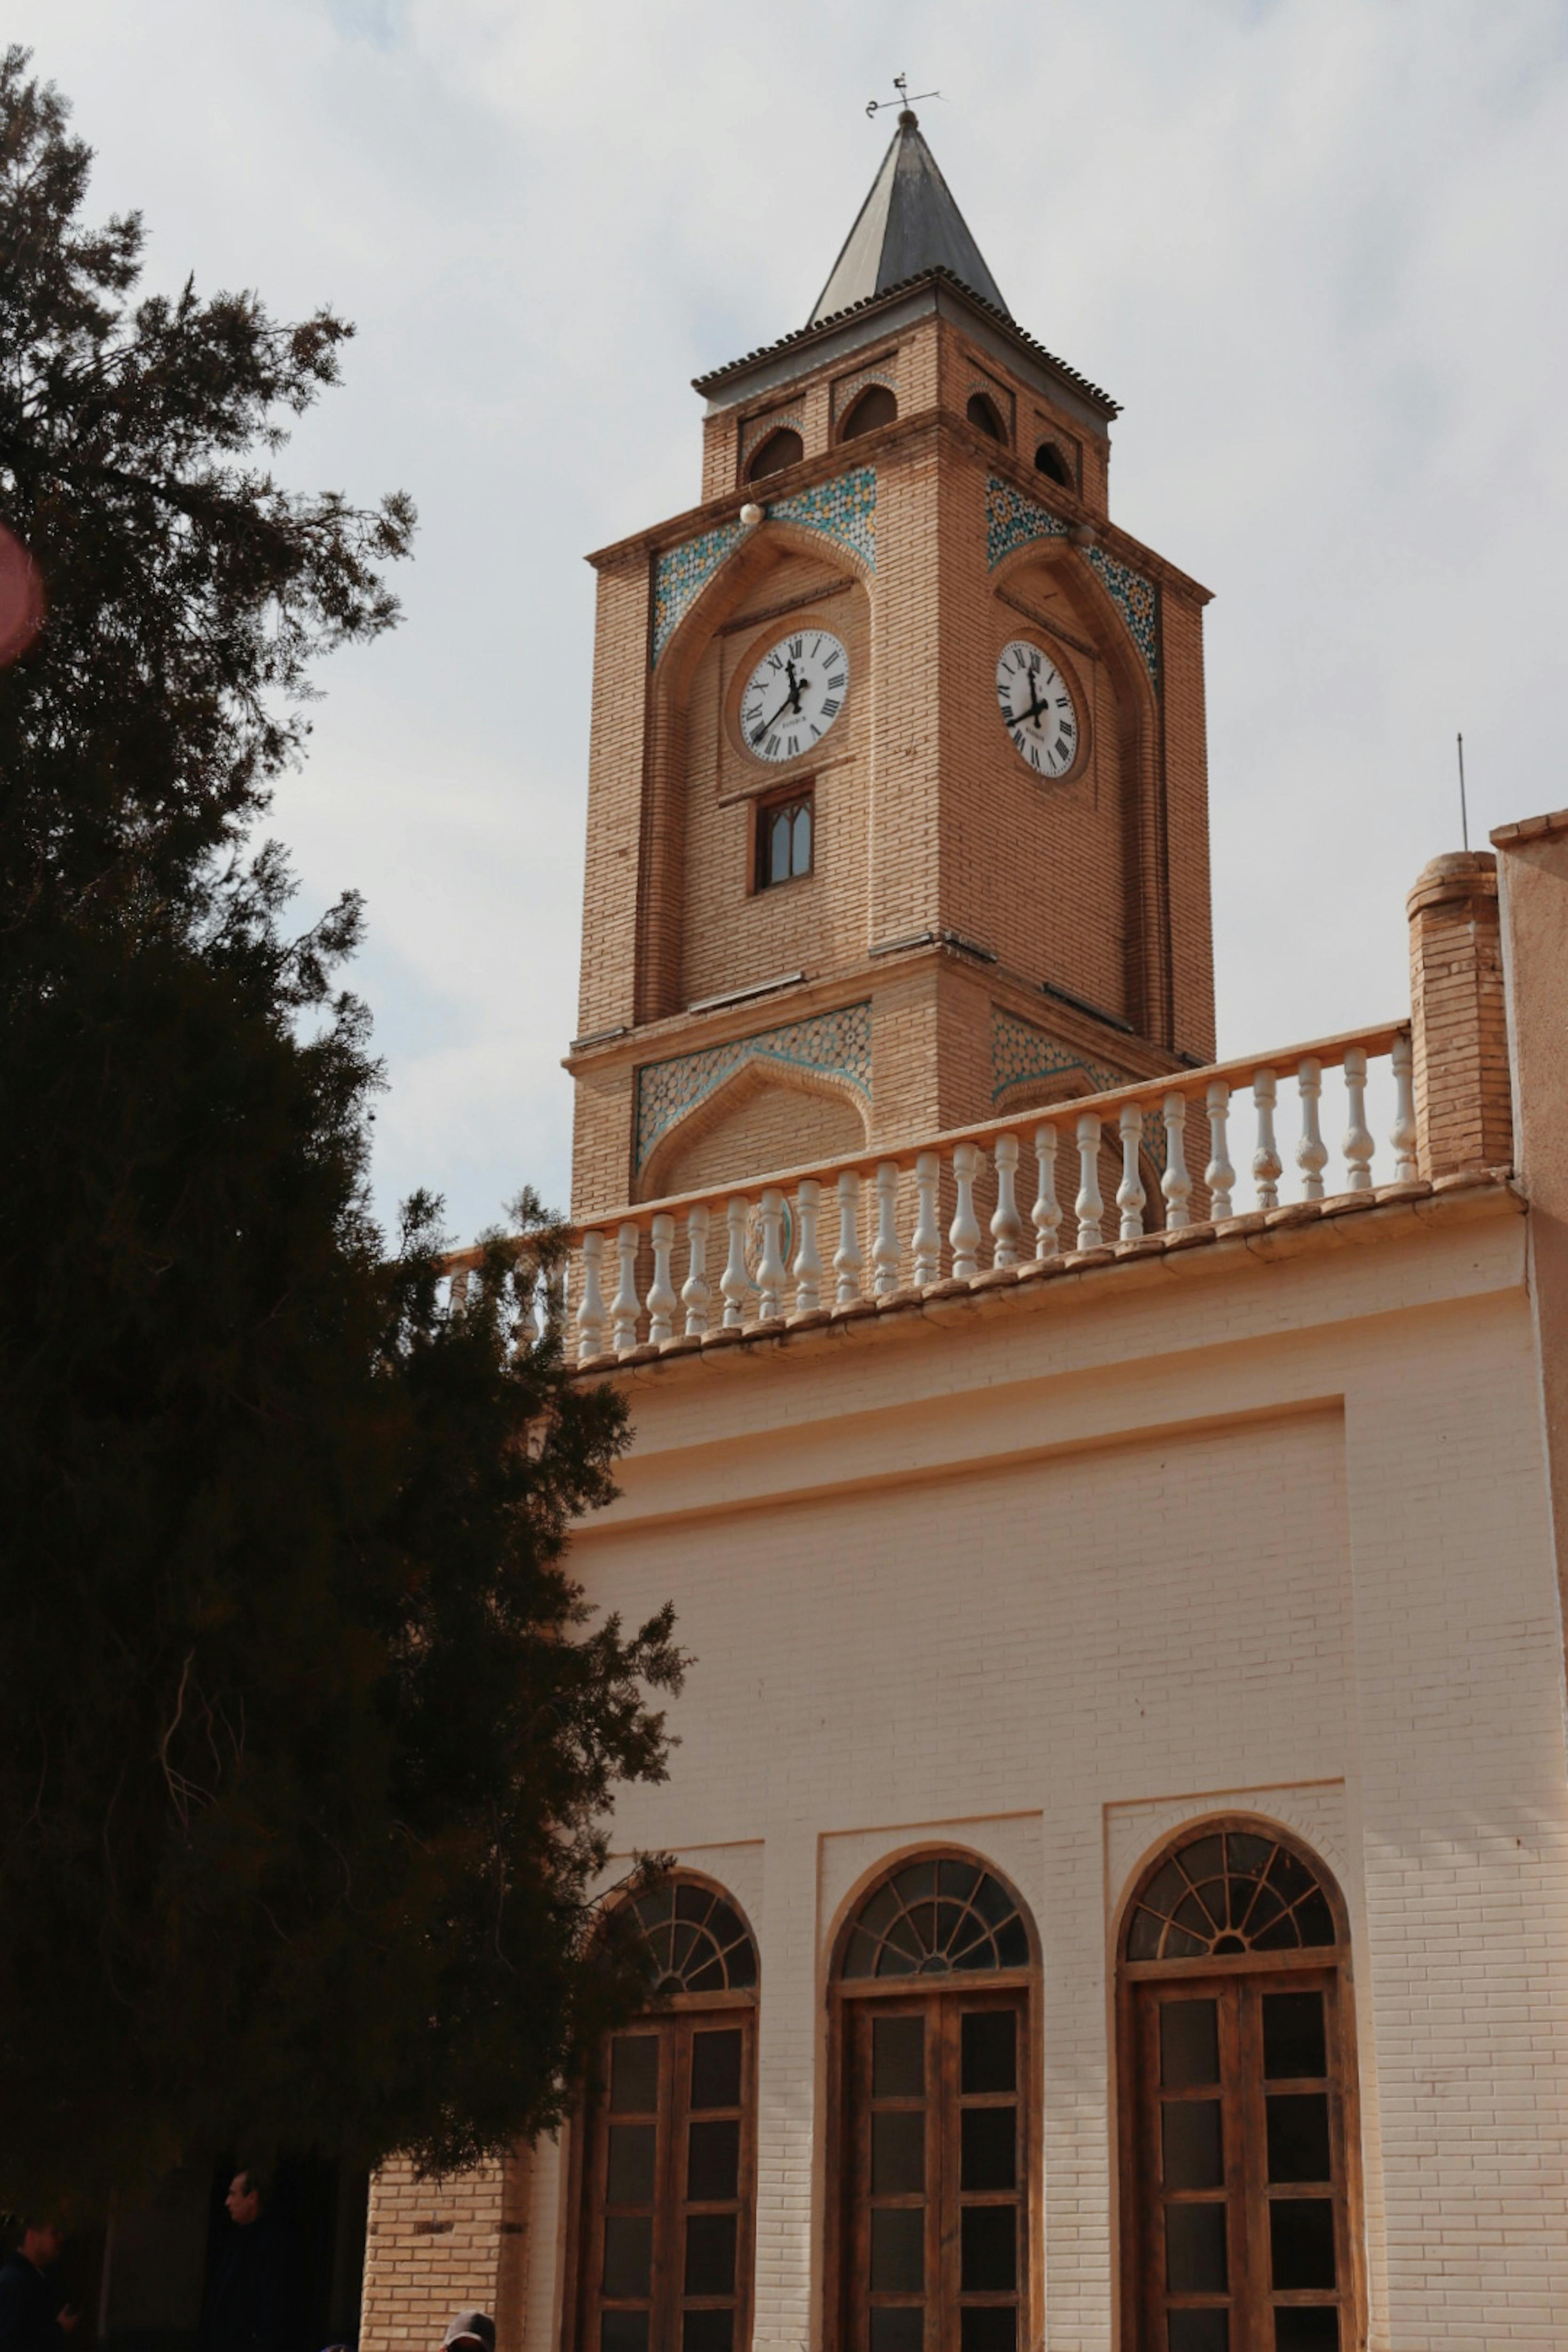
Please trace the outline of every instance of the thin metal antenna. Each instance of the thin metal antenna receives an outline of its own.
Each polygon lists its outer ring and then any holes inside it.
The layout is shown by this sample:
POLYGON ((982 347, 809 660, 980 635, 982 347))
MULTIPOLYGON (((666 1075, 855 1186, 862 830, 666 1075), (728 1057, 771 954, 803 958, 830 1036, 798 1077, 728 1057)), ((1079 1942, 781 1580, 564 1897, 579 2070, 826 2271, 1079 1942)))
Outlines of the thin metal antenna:
POLYGON ((938 89, 918 94, 912 100, 907 91, 907 74, 901 73, 893 77, 893 85, 898 95, 895 100, 868 102, 865 110, 868 117, 873 119, 876 112, 895 105, 906 111, 915 104, 927 99, 942 99, 942 94, 938 89))
POLYGON ((1460 731, 1457 736, 1458 758, 1463 847, 1468 854, 1469 848, 1468 819, 1463 743, 1463 735, 1460 731))

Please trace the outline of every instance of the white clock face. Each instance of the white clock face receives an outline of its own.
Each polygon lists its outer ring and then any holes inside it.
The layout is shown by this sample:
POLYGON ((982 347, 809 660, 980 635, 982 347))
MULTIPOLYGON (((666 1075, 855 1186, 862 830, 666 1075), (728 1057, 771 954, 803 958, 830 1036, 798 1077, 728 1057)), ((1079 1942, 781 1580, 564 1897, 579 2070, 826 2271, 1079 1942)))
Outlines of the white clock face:
POLYGON ((847 691, 849 663, 841 640, 829 631, 810 627, 779 641, 758 662, 747 682, 740 703, 740 728, 747 749, 758 759, 775 763, 789 761, 811 751, 841 713, 847 691))
POLYGON ((1002 718, 1017 751, 1038 774, 1053 779, 1065 773, 1077 757, 1080 740, 1078 719, 1066 681, 1050 657, 1031 642, 1019 640, 1006 645, 996 665, 996 687, 1002 718))

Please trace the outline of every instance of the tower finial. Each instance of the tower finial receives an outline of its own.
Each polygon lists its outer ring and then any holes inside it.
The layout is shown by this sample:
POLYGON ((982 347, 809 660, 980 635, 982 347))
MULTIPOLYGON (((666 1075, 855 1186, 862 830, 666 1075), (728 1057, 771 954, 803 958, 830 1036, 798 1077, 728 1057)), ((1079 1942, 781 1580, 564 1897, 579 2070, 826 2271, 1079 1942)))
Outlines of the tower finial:
POLYGON ((907 91, 907 74, 901 72, 892 78, 894 89, 899 94, 895 100, 868 101, 865 110, 868 118, 873 119, 877 112, 894 105, 900 107, 899 127, 913 129, 918 127, 918 119, 913 111, 913 105, 928 98, 941 100, 942 94, 938 89, 918 94, 913 101, 907 91))

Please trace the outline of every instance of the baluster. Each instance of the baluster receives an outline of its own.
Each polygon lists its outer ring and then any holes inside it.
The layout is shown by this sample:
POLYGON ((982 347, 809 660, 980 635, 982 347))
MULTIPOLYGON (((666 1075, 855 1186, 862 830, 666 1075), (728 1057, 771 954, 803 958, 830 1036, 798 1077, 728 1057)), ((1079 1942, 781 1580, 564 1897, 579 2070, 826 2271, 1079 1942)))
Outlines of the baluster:
POLYGON ((1303 1176, 1302 1199, 1312 1202, 1321 1201, 1324 1195, 1322 1171, 1329 1154, 1320 1133, 1318 1104, 1322 1089, 1322 1069, 1319 1061, 1310 1056, 1303 1059, 1297 1073, 1301 1108, 1301 1133, 1295 1158, 1303 1176))
POLYGON ((465 1308, 470 1278, 469 1269, 462 1268, 453 1273, 449 1279, 448 1302, 449 1311, 459 1314, 465 1308))
POLYGON ((1115 1197, 1120 1214, 1119 1237, 1124 1242, 1140 1239, 1144 1231, 1144 1211, 1147 1198, 1141 1178, 1139 1153, 1143 1125, 1142 1107, 1131 1102, 1124 1106, 1118 1121, 1123 1150, 1123 1176, 1115 1197))
POLYGON ((1365 1124, 1366 1054, 1361 1047, 1347 1049, 1343 1063, 1349 1108, 1349 1123, 1342 1149, 1348 1169, 1347 1188, 1351 1192, 1373 1189, 1370 1165, 1375 1149, 1375 1139, 1365 1124))
POLYGON ((1210 1195, 1210 1220, 1217 1223, 1233 1215, 1232 1194, 1236 1175, 1228 1158, 1228 1129, 1229 1088, 1226 1080, 1214 1080, 1207 1086, 1206 1100, 1210 1137, 1210 1157, 1205 1171, 1205 1181, 1210 1195))
POLYGON ((1098 1162, 1101 1141, 1101 1123, 1096 1114, 1083 1113, 1077 1119, 1076 1133, 1080 1161, 1080 1187, 1075 1204, 1078 1225, 1077 1247, 1082 1250, 1103 1246, 1101 1219, 1104 1209, 1098 1181, 1098 1162))
POLYGON ((1396 1117, 1389 1136, 1396 1156, 1394 1175, 1396 1182, 1415 1181, 1419 1174, 1416 1149, 1418 1139, 1413 1087, 1413 1051, 1410 1034, 1402 1032, 1393 1042, 1391 1058, 1396 1087, 1396 1117))
POLYGON ((721 1324, 727 1330, 744 1328, 746 1304, 750 1286, 745 1261, 747 1234, 750 1204, 745 1196, 731 1196, 727 1202, 727 1255, 719 1286, 727 1303, 721 1324))
POLYGON ((796 1285, 795 1313, 800 1314, 812 1313, 820 1307, 822 1268, 818 1238, 818 1221, 821 1184, 817 1180, 804 1179, 798 1187, 796 1203, 800 1240, 792 1269, 796 1285))
POLYGON ((1030 1214, 1036 1235, 1036 1260, 1040 1263, 1058 1254, 1062 1209, 1056 1194, 1055 1171, 1059 1139, 1055 1126, 1044 1122, 1036 1127, 1033 1139, 1037 1162, 1037 1197, 1030 1214))
POLYGON ((518 1311, 513 1328, 512 1339, 515 1349, 526 1351, 535 1344, 538 1335, 536 1303, 539 1276, 537 1262, 530 1260, 518 1265, 516 1279, 516 1287, 518 1311))
POLYGON ((895 1215, 899 1172, 896 1163, 884 1161, 878 1164, 875 1174, 877 1202, 877 1228, 872 1249, 874 1296, 882 1297, 895 1292, 899 1284, 900 1251, 895 1224, 895 1215))
POLYGON ((1276 1097, 1276 1073, 1270 1068, 1260 1068, 1254 1072, 1253 1095, 1257 1118, 1257 1145, 1252 1160, 1252 1173, 1256 1183, 1258 1206, 1266 1211, 1279 1206, 1278 1182, 1282 1165, 1277 1146, 1273 1124, 1276 1097))
POLYGON ((863 1260, 859 1236, 861 1179, 857 1171, 844 1171, 838 1180, 840 1234, 832 1263, 836 1278, 835 1303, 841 1307, 855 1304, 862 1296, 863 1260))
POLYGON ((637 1326, 640 1309, 635 1286, 636 1261, 641 1236, 637 1224, 629 1221, 618 1227, 617 1243, 620 1269, 618 1286, 611 1308, 612 1322, 612 1343, 617 1355, 628 1353, 637 1345, 637 1326))
POLYGON ((1016 1175, 1020 1150, 1018 1137, 1006 1133, 997 1139, 992 1153, 997 1179, 997 1206, 989 1223, 993 1241, 993 1266, 1009 1270, 1018 1265, 1021 1219, 1016 1197, 1016 1175))
POLYGON ((706 1253, 711 1213, 706 1206, 699 1205, 688 1211, 686 1222, 688 1257, 688 1276, 680 1294, 685 1309, 685 1330, 687 1337, 700 1337, 707 1331, 711 1301, 711 1288, 706 1271, 706 1253))
POLYGON ((582 1295, 576 1316, 579 1362, 585 1361, 604 1352, 605 1308, 601 1284, 604 1243, 603 1234, 591 1230, 583 1234, 580 1248, 582 1273, 582 1295))
POLYGON ((649 1341, 662 1345, 674 1338, 674 1317, 678 1302, 672 1277, 671 1267, 674 1232, 674 1216, 665 1212, 653 1216, 651 1228, 653 1254, 653 1275, 646 1302, 649 1317, 649 1341))
POLYGON ((762 1240, 756 1277, 758 1293, 758 1320, 765 1322, 778 1321, 782 1316, 781 1293, 787 1272, 782 1255, 783 1193, 775 1188, 768 1188, 761 1194, 759 1217, 762 1240))
POLYGON ((1189 1202, 1193 1181, 1185 1159, 1185 1129, 1187 1109, 1186 1098, 1174 1091, 1164 1097, 1163 1110, 1166 1131, 1166 1162, 1161 1183, 1166 1204, 1166 1227, 1167 1231, 1184 1230, 1191 1224, 1189 1202))
POLYGON ((956 1208, 947 1234, 952 1253, 951 1274, 955 1279, 969 1280, 978 1272, 978 1247, 982 1234, 975 1211, 974 1184, 979 1162, 979 1150, 974 1144, 961 1143, 954 1149, 953 1166, 956 1188, 956 1208))
POLYGON ((940 1170, 940 1156, 933 1150, 918 1154, 915 1164, 918 1205, 916 1221, 912 1237, 913 1283, 920 1287, 940 1279, 940 1233, 937 1218, 937 1197, 940 1170))

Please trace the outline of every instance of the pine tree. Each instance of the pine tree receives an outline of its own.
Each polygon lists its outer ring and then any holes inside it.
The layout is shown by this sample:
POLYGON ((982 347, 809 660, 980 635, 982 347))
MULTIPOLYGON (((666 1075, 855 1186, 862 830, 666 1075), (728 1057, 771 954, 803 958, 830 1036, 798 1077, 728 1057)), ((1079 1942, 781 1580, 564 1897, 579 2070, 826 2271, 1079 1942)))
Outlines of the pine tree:
MULTIPOLYGON (((416 1197, 389 1244, 367 1205, 367 1134, 378 1084, 364 1011, 337 978, 361 929, 352 895, 301 938, 288 935, 286 860, 255 835, 274 779, 304 751, 314 666, 335 645, 374 638, 398 616, 385 570, 408 552, 415 517, 402 495, 369 509, 284 488, 267 469, 287 423, 336 381, 349 327, 329 312, 280 325, 252 294, 140 298, 141 219, 83 222, 90 155, 17 49, 0 64, 0 516, 38 567, 47 617, 0 684, 0 2207, 92 2206, 187 2156, 235 2142, 411 2153, 441 2168, 496 2149, 556 2117, 595 2034, 632 1995, 634 1962, 596 1930, 592 1896, 616 1784, 663 1777, 667 1733, 650 1695, 680 1684, 668 1610, 634 1631, 590 1618, 563 1559, 573 1517, 607 1498, 626 1423, 614 1395, 569 1381, 556 1337, 517 1347, 518 1257, 497 1238, 456 1307, 439 1284, 440 1203, 416 1197)), ((517 1205, 547 1258, 556 1242, 530 1196, 517 1205)))

